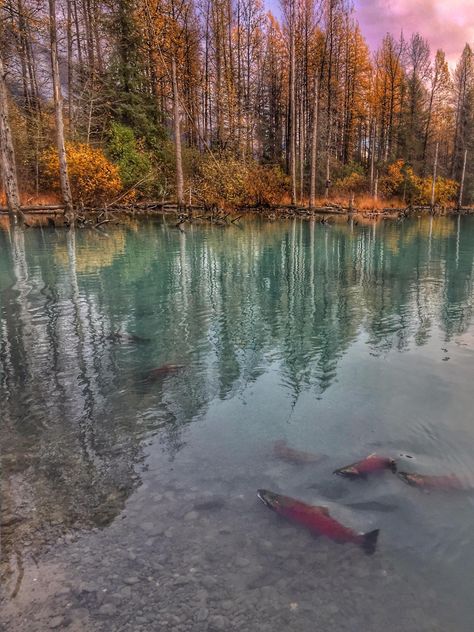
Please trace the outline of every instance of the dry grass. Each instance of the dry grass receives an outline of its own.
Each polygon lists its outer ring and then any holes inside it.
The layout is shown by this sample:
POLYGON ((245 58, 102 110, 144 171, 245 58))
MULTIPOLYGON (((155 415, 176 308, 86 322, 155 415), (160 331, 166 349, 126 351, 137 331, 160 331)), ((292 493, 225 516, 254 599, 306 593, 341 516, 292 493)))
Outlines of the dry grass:
MULTIPOLYGON (((21 204, 25 206, 39 206, 46 205, 44 206, 60 204, 60 200, 56 194, 52 192, 42 193, 37 194, 25 192, 21 194, 21 204)), ((6 197, 4 192, 0 188, 0 206, 6 206, 6 197)))
POLYGON ((22 205, 29 206, 39 206, 46 205, 44 206, 60 204, 60 200, 56 194, 49 192, 50 193, 30 194, 22 194, 21 199, 22 205))
MULTIPOLYGON (((354 209, 362 211, 380 211, 386 208, 401 209, 406 208, 406 204, 396 197, 389 200, 380 198, 376 200, 369 194, 361 194, 354 197, 354 209)), ((327 199, 323 196, 317 197, 315 201, 317 207, 325 207, 326 203, 349 207, 350 196, 334 193, 327 199)), ((309 206, 309 198, 305 196, 302 200, 298 198, 298 204, 305 206, 309 206)), ((288 194, 282 201, 282 205, 291 205, 291 199, 288 194)))

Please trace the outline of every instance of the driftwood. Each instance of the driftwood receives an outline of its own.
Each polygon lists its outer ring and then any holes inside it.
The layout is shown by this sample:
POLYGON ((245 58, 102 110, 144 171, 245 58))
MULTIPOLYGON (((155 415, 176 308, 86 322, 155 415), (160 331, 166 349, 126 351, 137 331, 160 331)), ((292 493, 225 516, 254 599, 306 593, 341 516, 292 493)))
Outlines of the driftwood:
MULTIPOLYGON (((322 223, 326 223, 326 215, 343 215, 351 217, 357 214, 367 218, 383 218, 387 219, 391 216, 401 219, 420 213, 441 214, 469 214, 474 213, 474 207, 463 207, 459 209, 453 209, 437 206, 432 207, 427 205, 410 206, 403 208, 386 207, 381 209, 359 209, 352 204, 345 206, 329 203, 325 205, 311 208, 302 206, 282 205, 267 207, 247 207, 235 208, 236 213, 240 213, 237 217, 231 218, 231 213, 215 206, 207 207, 203 205, 186 205, 180 208, 174 201, 151 201, 123 204, 116 203, 105 207, 82 206, 76 210, 76 219, 81 226, 96 226, 109 222, 108 214, 120 213, 129 215, 144 214, 151 212, 177 214, 178 218, 176 227, 195 221, 203 220, 210 223, 224 226, 234 224, 246 213, 258 213, 270 219, 302 217, 310 218, 316 215, 323 215, 322 223), (199 211, 199 215, 194 214, 199 211)), ((60 204, 53 205, 37 205, 23 206, 21 210, 26 214, 37 215, 56 215, 64 213, 65 206, 60 204)), ((8 214, 8 209, 0 206, 0 214, 8 214)))

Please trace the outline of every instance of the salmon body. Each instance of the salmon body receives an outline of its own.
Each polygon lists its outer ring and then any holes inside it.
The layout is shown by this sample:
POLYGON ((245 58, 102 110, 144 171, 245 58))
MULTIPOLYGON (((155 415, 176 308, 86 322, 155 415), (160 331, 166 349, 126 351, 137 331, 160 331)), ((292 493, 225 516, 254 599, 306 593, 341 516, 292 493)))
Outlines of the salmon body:
POLYGON ((297 464, 312 463, 319 461, 323 458, 322 456, 289 447, 285 440, 277 440, 273 446, 273 451, 276 457, 291 463, 297 464))
POLYGON ((427 490, 462 490, 466 488, 462 481, 454 475, 434 476, 403 472, 399 472, 398 475, 403 481, 412 486, 427 490))
POLYGON ((343 543, 351 542, 362 547, 367 554, 371 554, 375 552, 379 529, 364 534, 360 534, 340 523, 331 517, 327 508, 320 506, 312 506, 290 497, 274 493, 267 490, 259 489, 256 494, 264 504, 281 516, 304 527, 315 534, 325 536, 336 542, 343 543))
POLYGON ((157 368, 151 369, 146 375, 144 379, 151 382, 159 380, 169 375, 177 372, 184 368, 184 365, 178 364, 166 364, 157 368))
POLYGON ((124 333, 116 331, 109 334, 107 337, 108 340, 114 343, 118 343, 131 344, 135 343, 138 344, 148 342, 150 342, 150 339, 146 338, 133 334, 124 333))
POLYGON ((394 459, 387 457, 380 456, 374 453, 369 455, 365 459, 335 470, 334 473, 340 476, 351 478, 365 478, 370 474, 380 472, 388 469, 396 473, 396 463, 394 459))

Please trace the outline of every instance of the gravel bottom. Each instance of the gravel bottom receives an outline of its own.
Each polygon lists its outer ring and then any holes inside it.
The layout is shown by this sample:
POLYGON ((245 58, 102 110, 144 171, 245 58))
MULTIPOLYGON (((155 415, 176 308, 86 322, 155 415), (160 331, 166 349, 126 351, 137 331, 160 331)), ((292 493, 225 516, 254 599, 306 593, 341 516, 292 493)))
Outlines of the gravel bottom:
MULTIPOLYGON (((436 593, 419 582, 419 577, 400 573, 384 551, 383 536, 376 555, 369 557, 354 545, 338 545, 324 538, 317 538, 281 520, 256 502, 253 495, 222 496, 196 489, 188 491, 179 483, 169 486, 164 494, 138 495, 110 527, 67 536, 58 541, 35 562, 25 562, 21 588, 15 598, 5 599, 0 617, 4 629, 19 632, 43 632, 48 629, 75 632, 205 631, 274 632, 286 630, 308 632, 343 631, 386 632, 433 632, 457 629, 436 593)), ((7 587, 10 594, 17 580, 13 576, 7 587)))

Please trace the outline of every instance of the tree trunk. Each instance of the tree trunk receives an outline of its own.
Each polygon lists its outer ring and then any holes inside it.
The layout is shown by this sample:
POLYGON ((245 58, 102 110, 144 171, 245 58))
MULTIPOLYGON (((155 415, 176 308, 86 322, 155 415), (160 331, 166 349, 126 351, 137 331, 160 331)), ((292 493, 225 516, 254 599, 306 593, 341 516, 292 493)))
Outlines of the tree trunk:
POLYGON ((1 56, 0 57, 0 151, 1 171, 4 189, 6 194, 7 206, 12 220, 15 224, 24 219, 20 206, 20 199, 16 168, 15 155, 9 122, 8 111, 8 100, 5 73, 1 56))
POLYGON ((290 139, 290 165, 291 187, 291 201, 292 205, 296 205, 297 201, 296 190, 296 136, 295 81, 295 14, 294 3, 292 3, 291 11, 290 34, 290 121, 289 119, 290 127, 289 133, 290 139))
POLYGON ((431 209, 434 209, 435 199, 435 193, 436 181, 437 173, 438 159, 439 143, 437 143, 436 146, 435 153, 435 157, 433 171, 432 187, 431 196, 431 209))
POLYGON ((176 187, 177 203, 179 208, 184 206, 184 184, 182 162, 181 140, 180 119, 179 105, 176 62, 174 54, 171 61, 173 93, 173 112, 176 160, 176 187))
POLYGON ((329 197, 329 192, 331 184, 330 177, 330 159, 331 137, 332 115, 329 111, 328 122, 328 130, 326 148, 326 176, 325 189, 325 193, 326 201, 329 197))
POLYGON ((67 160, 64 133, 63 108, 63 102, 60 82, 57 41, 56 12, 56 0, 49 0, 49 14, 50 48, 54 103, 57 140, 57 146, 59 161, 59 169, 61 193, 65 207, 65 217, 72 226, 74 222, 74 212, 70 184, 68 175, 67 160))
POLYGON ((461 209, 462 205, 463 192, 464 188, 464 184, 466 168, 467 158, 467 150, 465 150, 464 155, 462 173, 460 184, 459 192, 458 205, 458 210, 461 209))
POLYGON ((312 126, 311 155, 310 178, 310 208, 315 208, 316 188, 317 157, 317 146, 318 124, 318 116, 319 84, 317 76, 315 80, 314 95, 313 117, 312 126))
POLYGON ((71 0, 68 0, 67 5, 67 63, 68 81, 68 122, 70 133, 73 137, 74 134, 73 119, 72 97, 73 91, 73 45, 72 22, 72 9, 71 0))
POLYGON ((371 126, 371 139, 370 144, 371 148, 370 157, 370 192, 373 197, 374 193, 374 173, 375 161, 376 139, 376 123, 375 117, 371 126))

